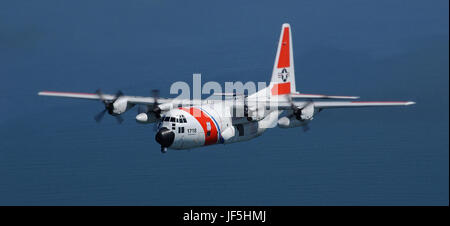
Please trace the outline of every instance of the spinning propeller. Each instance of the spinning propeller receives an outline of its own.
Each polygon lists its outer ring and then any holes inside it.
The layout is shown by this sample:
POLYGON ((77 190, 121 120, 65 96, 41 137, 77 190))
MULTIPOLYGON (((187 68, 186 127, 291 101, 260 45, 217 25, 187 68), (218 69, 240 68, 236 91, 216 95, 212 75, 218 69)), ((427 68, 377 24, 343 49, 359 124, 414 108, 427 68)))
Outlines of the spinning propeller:
MULTIPOLYGON (((302 127, 303 131, 306 132, 310 130, 309 123, 304 119, 302 119, 302 110, 310 106, 310 105, 314 103, 311 101, 309 102, 301 108, 295 106, 292 100, 292 96, 290 95, 289 94, 288 98, 291 105, 292 111, 293 109, 293 114, 296 118, 298 120, 305 123, 302 127)), ((320 108, 319 113, 321 110, 320 108)))
MULTIPOLYGON (((148 116, 149 118, 149 115, 153 115, 158 121, 161 117, 161 110, 158 106, 159 90, 155 89, 153 90, 152 91, 152 96, 154 99, 154 101, 152 107, 154 108, 150 108, 149 105, 139 105, 138 110, 138 116, 143 113, 146 113, 145 119, 146 121, 148 116)), ((153 130, 156 131, 158 127, 158 123, 156 122, 152 124, 154 125, 153 130)))
POLYGON ((154 100, 153 105, 152 104, 153 108, 151 110, 148 105, 140 105, 138 109, 138 113, 149 113, 155 115, 156 118, 159 119, 161 118, 161 110, 158 106, 159 91, 158 89, 154 89, 153 91, 152 89, 152 96, 154 100))
POLYGON ((115 117, 119 124, 123 122, 123 118, 118 114, 115 114, 114 111, 114 104, 123 94, 120 90, 118 91, 112 100, 106 100, 104 96, 100 89, 99 88, 96 92, 100 99, 103 103, 105 107, 105 109, 97 114, 94 118, 97 122, 100 122, 103 118, 106 112, 115 117))

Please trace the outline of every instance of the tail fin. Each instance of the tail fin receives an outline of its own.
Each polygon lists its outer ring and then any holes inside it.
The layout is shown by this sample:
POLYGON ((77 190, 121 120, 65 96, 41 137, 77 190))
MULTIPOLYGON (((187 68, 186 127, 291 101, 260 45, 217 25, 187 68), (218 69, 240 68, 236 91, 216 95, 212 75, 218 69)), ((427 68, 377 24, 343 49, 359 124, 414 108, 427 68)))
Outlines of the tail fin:
POLYGON ((274 64, 273 71, 270 84, 271 94, 274 95, 280 95, 292 93, 296 93, 294 66, 292 44, 291 29, 289 24, 285 23, 282 26, 277 52, 274 64))

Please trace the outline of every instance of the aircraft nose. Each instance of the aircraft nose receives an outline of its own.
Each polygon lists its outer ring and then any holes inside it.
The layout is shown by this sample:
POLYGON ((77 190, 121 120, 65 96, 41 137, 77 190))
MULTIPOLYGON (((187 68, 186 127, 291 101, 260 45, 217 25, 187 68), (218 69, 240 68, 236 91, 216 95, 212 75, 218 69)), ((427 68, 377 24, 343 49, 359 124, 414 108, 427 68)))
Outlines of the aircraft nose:
POLYGON ((162 147, 169 147, 173 143, 175 135, 174 132, 170 131, 168 128, 164 127, 162 127, 157 133, 155 137, 155 139, 161 146, 162 147))

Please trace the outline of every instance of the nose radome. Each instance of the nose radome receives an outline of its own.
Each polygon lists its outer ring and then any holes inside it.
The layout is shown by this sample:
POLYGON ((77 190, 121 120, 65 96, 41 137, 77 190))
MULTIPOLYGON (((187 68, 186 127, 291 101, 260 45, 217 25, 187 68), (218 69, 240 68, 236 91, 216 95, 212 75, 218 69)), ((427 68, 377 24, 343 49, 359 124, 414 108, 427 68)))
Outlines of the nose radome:
POLYGON ((175 135, 174 132, 170 131, 168 128, 164 127, 162 127, 157 133, 155 137, 155 139, 161 146, 162 147, 169 147, 173 144, 175 135))

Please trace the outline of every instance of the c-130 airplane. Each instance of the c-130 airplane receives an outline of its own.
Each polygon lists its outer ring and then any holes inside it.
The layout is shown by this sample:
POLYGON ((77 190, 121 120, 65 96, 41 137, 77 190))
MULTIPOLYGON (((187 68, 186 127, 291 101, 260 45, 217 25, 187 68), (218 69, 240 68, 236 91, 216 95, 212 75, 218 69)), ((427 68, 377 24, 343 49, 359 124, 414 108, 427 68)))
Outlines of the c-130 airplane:
POLYGON ((198 100, 170 98, 159 98, 156 89, 152 97, 126 96, 120 91, 114 95, 104 94, 99 90, 95 93, 80 93, 45 91, 39 92, 38 95, 98 100, 103 102, 105 109, 95 117, 97 121, 101 120, 106 112, 122 122, 121 115, 137 104, 146 109, 136 116, 136 121, 140 123, 158 123, 155 139, 161 146, 161 152, 166 153, 168 149, 188 149, 216 144, 224 144, 245 141, 261 136, 268 128, 278 127, 283 128, 303 127, 307 131, 308 124, 316 113, 324 109, 393 106, 405 106, 415 104, 411 101, 353 101, 359 97, 353 96, 335 96, 298 93, 296 89, 291 28, 286 22, 282 27, 271 79, 269 86, 247 96, 234 94, 220 94, 233 97, 217 100, 198 100), (237 115, 236 112, 243 112, 237 115))

